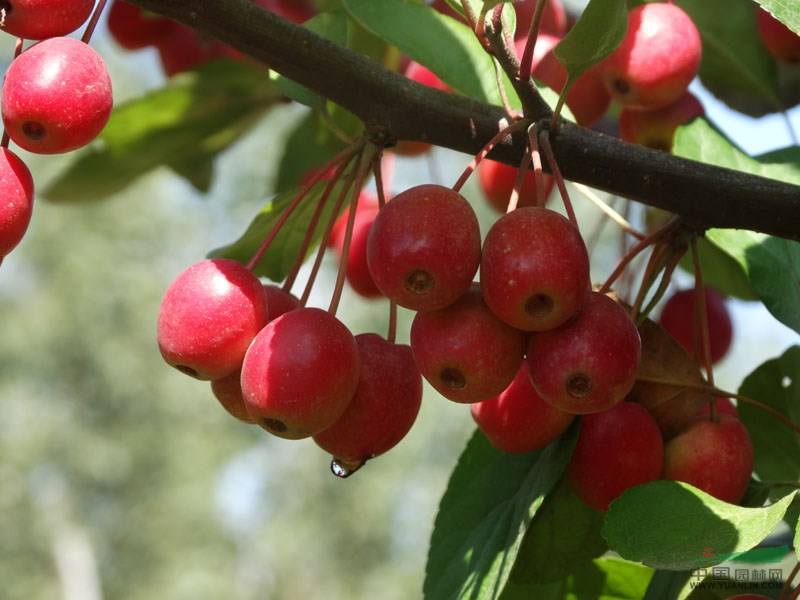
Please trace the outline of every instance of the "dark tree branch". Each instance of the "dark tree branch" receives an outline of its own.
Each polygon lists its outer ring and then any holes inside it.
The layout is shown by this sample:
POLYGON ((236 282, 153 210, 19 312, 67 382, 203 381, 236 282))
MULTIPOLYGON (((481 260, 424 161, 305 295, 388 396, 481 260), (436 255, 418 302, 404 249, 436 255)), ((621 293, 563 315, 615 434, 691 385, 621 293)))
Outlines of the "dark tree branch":
MULTIPOLYGON (((128 0, 148 10, 168 16, 216 38, 271 67, 278 72, 346 108, 359 117, 376 139, 406 139, 424 141, 473 155, 502 127, 505 117, 503 109, 415 84, 402 76, 264 10, 248 0, 128 0)), ((800 187, 684 159, 626 143, 620 140, 566 123, 552 137, 554 151, 565 178, 680 214, 689 224, 700 229, 715 227, 748 229, 800 241, 800 187)), ((522 134, 511 143, 499 145, 491 157, 518 165, 526 144, 522 134)))

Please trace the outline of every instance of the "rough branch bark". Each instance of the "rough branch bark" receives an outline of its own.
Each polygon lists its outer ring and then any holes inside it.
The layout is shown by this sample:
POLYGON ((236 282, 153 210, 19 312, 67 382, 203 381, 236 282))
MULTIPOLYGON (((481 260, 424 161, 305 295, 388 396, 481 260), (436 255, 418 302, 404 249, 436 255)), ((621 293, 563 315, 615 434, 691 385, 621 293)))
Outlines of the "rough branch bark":
MULTIPOLYGON (((502 109, 419 85, 256 6, 251 0, 128 0, 148 10, 168 16, 216 38, 350 110, 374 133, 400 139, 421 140, 474 155, 501 127, 505 117, 502 109)), ((800 241, 800 187, 684 159, 626 143, 602 134, 566 123, 553 138, 554 151, 565 178, 680 214, 689 224, 700 229, 714 227, 748 229, 800 241)), ((492 157, 517 165, 525 149, 522 136, 497 148, 492 157)))

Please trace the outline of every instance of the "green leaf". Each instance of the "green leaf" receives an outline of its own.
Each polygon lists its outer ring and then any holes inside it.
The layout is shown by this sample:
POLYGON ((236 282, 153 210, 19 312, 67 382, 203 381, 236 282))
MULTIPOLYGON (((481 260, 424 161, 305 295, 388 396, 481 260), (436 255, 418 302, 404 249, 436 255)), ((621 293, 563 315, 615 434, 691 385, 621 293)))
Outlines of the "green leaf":
MULTIPOLYGON (((719 290, 724 294, 748 301, 758 300, 758 296, 753 289, 742 267, 736 260, 710 240, 704 237, 697 240, 701 267, 704 283, 719 290)), ((687 273, 694 273, 694 268, 691 253, 685 253, 679 264, 687 273)))
MULTIPOLYGON (((242 61, 218 60, 204 65, 195 71, 180 74, 169 81, 165 87, 115 108, 109 121, 97 141, 81 152, 67 170, 54 180, 43 193, 50 200, 60 202, 79 202, 101 198, 118 192, 142 175, 162 165, 173 166, 178 173, 188 174, 189 165, 196 161, 205 169, 210 160, 249 130, 257 119, 282 96, 270 81, 263 69, 242 61)), ((198 171, 191 176, 194 182, 202 186, 202 172, 198 171)))
POLYGON ((486 102, 499 103, 495 71, 491 59, 482 48, 469 27, 430 8, 407 0, 344 0, 343 4, 350 14, 367 29, 399 48, 401 52, 428 68, 454 90, 486 102))
POLYGON ((767 508, 747 508, 725 503, 688 484, 674 481, 660 480, 630 488, 610 505, 603 531, 611 549, 619 553, 623 558, 644 563, 657 569, 676 570, 687 570, 719 564, 734 555, 751 549, 760 543, 780 522, 796 492, 790 494, 767 508))
MULTIPOLYGON (((264 276, 275 282, 282 281, 289 273, 295 261, 315 210, 327 184, 325 180, 314 185, 298 207, 282 227, 253 272, 258 276, 264 276)), ((300 187, 290 189, 281 193, 267 203, 240 238, 228 246, 212 251, 210 257, 230 258, 246 264, 300 191, 300 187)), ((336 199, 345 184, 340 180, 335 185, 320 218, 319 224, 327 223, 332 213, 336 199)), ((317 245, 324 230, 324 225, 318 225, 312 238, 312 248, 317 245)))
POLYGON ((275 186, 275 190, 284 190, 297 185, 301 178, 314 168, 324 164, 338 152, 344 148, 344 143, 335 136, 315 112, 309 112, 294 128, 283 141, 283 154, 280 162, 275 186))
POLYGON ((780 321, 800 333, 800 247, 800 243, 745 230, 734 230, 712 229, 707 232, 707 237, 740 263, 748 277, 754 290, 770 312, 780 321))
POLYGON ((691 571, 656 571, 650 581, 645 594, 642 600, 677 600, 680 596, 681 592, 691 576, 691 571))
MULTIPOLYGON (((750 435, 754 448, 754 470, 763 482, 800 482, 800 435, 772 415, 746 402, 738 402, 737 410, 750 435)), ((744 380, 739 390, 740 394, 760 401, 796 423, 800 423, 800 345, 789 348, 781 357, 764 362, 744 380)))
MULTIPOLYGON (((511 580, 501 596, 502 600, 640 600, 644 595, 654 570, 638 564, 613 558, 595 559, 588 565, 570 574, 563 580, 544 585, 520 584, 511 580)), ((551 567, 554 562, 551 558, 543 567, 551 567)))
POLYGON ((475 600, 497 598, 505 585, 527 528, 543 501, 560 479, 577 437, 578 425, 574 425, 556 441, 540 451, 521 454, 506 454, 492 447, 483 434, 476 431, 459 460, 440 504, 431 539, 423 590, 425 599, 468 598, 475 600))
POLYGON ((706 118, 696 118, 690 124, 677 128, 672 152, 678 156, 790 183, 800 185, 800 147, 788 148, 751 158, 729 140, 706 118))
POLYGON ((751 0, 678 0, 677 4, 689 14, 700 32, 703 46, 703 55, 699 76, 706 88, 731 107, 750 116, 757 116, 782 110, 783 103, 780 97, 777 67, 758 36, 755 26, 754 6, 751 0))
POLYGON ((756 0, 765 10, 787 26, 791 30, 800 35, 800 13, 796 0, 756 0))
POLYGON ((522 542, 511 576, 515 583, 535 584, 557 581, 577 570, 590 564, 593 559, 602 555, 609 548, 600 533, 603 523, 604 513, 592 509, 575 496, 567 479, 563 479, 555 491, 547 497, 534 518, 522 542))
POLYGON ((627 6, 625 0, 591 0, 578 21, 554 50, 556 57, 566 66, 569 76, 569 81, 572 81, 589 68, 611 54, 619 45, 623 39, 627 30, 627 6))
MULTIPOLYGON (((303 26, 320 36, 344 47, 347 41, 347 15, 341 10, 322 12, 304 23, 303 26)), ((321 108, 324 102, 323 98, 310 90, 275 72, 271 72, 279 89, 288 97, 302 104, 315 108, 321 108)))

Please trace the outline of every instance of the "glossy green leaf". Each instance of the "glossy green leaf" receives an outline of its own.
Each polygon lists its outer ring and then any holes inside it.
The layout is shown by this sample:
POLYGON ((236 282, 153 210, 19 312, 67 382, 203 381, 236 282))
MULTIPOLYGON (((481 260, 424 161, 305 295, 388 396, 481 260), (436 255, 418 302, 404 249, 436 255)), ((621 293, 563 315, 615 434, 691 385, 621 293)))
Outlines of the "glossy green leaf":
POLYGON ((297 124, 283 141, 283 154, 279 164, 275 190, 284 190, 297 186, 300 179, 312 169, 324 164, 338 152, 344 148, 344 143, 333 134, 317 113, 311 111, 303 118, 297 124))
POLYGON ((800 243, 745 230, 712 229, 707 232, 708 238, 733 257, 741 264, 754 289, 769 311, 780 321, 800 333, 800 247, 800 243))
POLYGON ((764 9, 800 36, 800 8, 795 0, 756 0, 764 9))
MULTIPOLYGON (((322 12, 302 25, 322 37, 340 45, 345 46, 347 39, 347 15, 342 10, 322 12)), ((324 101, 319 95, 275 72, 270 72, 280 90, 288 97, 302 104, 315 108, 321 108, 324 101)))
POLYGON ((748 156, 728 139, 707 119, 697 118, 687 125, 677 128, 672 151, 678 156, 786 182, 800 185, 800 147, 792 147, 754 157, 748 156))
MULTIPOLYGON (((255 275, 266 277, 275 282, 280 282, 288 275, 298 255, 298 251, 308 230, 312 216, 322 196, 327 183, 323 181, 314 185, 298 207, 282 227, 267 251, 263 256, 254 270, 255 275)), ((296 187, 281 193, 268 202, 251 223, 240 238, 228 246, 212 251, 210 257, 230 258, 246 264, 302 188, 296 187)), ((340 181, 334 187, 320 219, 321 224, 327 223, 332 213, 337 196, 345 184, 340 181)), ((323 225, 317 227, 312 238, 312 248, 318 244, 324 229, 323 225)))
POLYGON ((645 594, 642 600, 676 600, 681 597, 681 592, 691 576, 691 572, 685 571, 656 571, 653 575, 650 581, 645 594))
POLYGON ((123 189, 140 176, 162 165, 174 165, 179 173, 190 175, 196 184, 202 186, 205 175, 200 171, 189 173, 190 166, 198 163, 203 170, 213 158, 247 132, 269 107, 279 100, 281 95, 263 69, 242 61, 220 60, 204 65, 198 70, 181 74, 171 79, 164 87, 115 108, 108 123, 96 142, 81 152, 68 169, 54 180, 44 192, 46 199, 59 202, 79 202, 106 197, 123 189))
MULTIPOLYGON (((654 573, 652 569, 638 564, 613 558, 603 558, 592 561, 588 565, 574 571, 562 580, 546 584, 522 584, 511 580, 501 596, 501 600, 641 600, 654 573)), ((555 561, 550 559, 542 568, 551 567, 555 561)), ((565 536, 568 530, 562 532, 565 536)))
POLYGON ((564 478, 554 492, 548 496, 534 518, 524 538, 511 574, 512 581, 519 584, 534 584, 552 582, 562 579, 571 573, 590 564, 593 559, 602 555, 609 548, 600 533, 603 523, 604 514, 590 508, 574 494, 568 481, 564 478))
POLYGON ((491 59, 482 48, 469 27, 430 8, 407 0, 343 0, 344 6, 353 17, 366 28, 395 46, 412 59, 427 67, 454 90, 483 101, 497 103, 499 99, 494 66, 491 59))
MULTIPOLYGON (((767 482, 800 482, 800 435, 772 415, 746 402, 739 402, 737 407, 741 419, 749 431, 754 448, 755 471, 761 480, 767 482)), ((789 348, 781 357, 763 363, 744 380, 739 390, 740 394, 759 401, 796 423, 800 423, 800 345, 789 348)))
POLYGON ((608 56, 617 48, 623 39, 627 30, 627 6, 625 0, 591 0, 578 21, 554 50, 556 57, 566 66, 571 82, 590 67, 608 56))
POLYGON ((754 5, 752 0, 677 0, 677 4, 689 14, 699 29, 702 38, 703 54, 699 77, 707 89, 734 109, 752 116, 757 116, 782 110, 783 104, 780 95, 778 73, 775 62, 766 50, 757 33, 755 26, 754 5))
MULTIPOLYGON (((757 300, 758 296, 753 289, 746 274, 739 263, 727 253, 707 238, 698 238, 698 248, 702 273, 705 285, 716 288, 726 295, 749 301, 757 300)), ((679 264, 687 273, 694 273, 693 259, 689 251, 682 258, 679 264)))
POLYGON ((610 548, 625 558, 659 569, 682 571, 718 564, 733 555, 753 548, 769 535, 782 519, 795 494, 791 493, 769 507, 761 508, 747 508, 723 502, 688 484, 673 481, 661 480, 630 488, 610 505, 603 531, 610 548))
POLYGON ((435 520, 428 557, 423 593, 426 599, 468 598, 478 600, 498 597, 506 583, 526 530, 544 500, 560 479, 576 440, 578 428, 576 424, 556 441, 540 451, 521 454, 508 454, 495 449, 479 431, 475 433, 462 454, 449 481, 435 520))

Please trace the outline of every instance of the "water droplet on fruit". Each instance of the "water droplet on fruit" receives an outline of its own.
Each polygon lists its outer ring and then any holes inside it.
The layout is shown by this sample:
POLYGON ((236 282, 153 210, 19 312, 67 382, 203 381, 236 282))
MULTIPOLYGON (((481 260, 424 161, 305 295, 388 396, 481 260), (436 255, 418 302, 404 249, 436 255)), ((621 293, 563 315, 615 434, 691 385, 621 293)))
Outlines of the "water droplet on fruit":
POLYGON ((40 123, 33 121, 27 121, 22 124, 22 131, 24 135, 30 139, 34 140, 38 140, 44 138, 46 134, 46 130, 44 126, 40 123))
POLYGON ((348 477, 361 468, 366 462, 367 458, 363 459, 359 464, 349 463, 335 457, 331 461, 330 468, 332 473, 336 476, 343 479, 348 477))
POLYGON ((464 375, 460 370, 450 367, 446 367, 440 373, 440 379, 443 384, 454 389, 462 389, 466 387, 466 379, 464 375))
POLYGON ((435 284, 435 281, 431 274, 423 270, 415 270, 406 276, 404 284, 405 289, 417 295, 423 295, 429 293, 433 288, 435 284))
POLYGON ((547 317, 553 311, 554 303, 551 297, 545 294, 534 294, 525 302, 525 312, 530 316, 534 318, 541 319, 547 317))
POLYGON ((566 385, 566 390, 569 395, 574 398, 584 398, 591 392, 592 384, 590 377, 582 373, 581 373, 571 375, 567 380, 566 385))
POLYGON ((264 418, 262 421, 263 426, 268 430, 280 433, 287 431, 288 428, 286 424, 279 420, 275 419, 268 418, 264 418))

